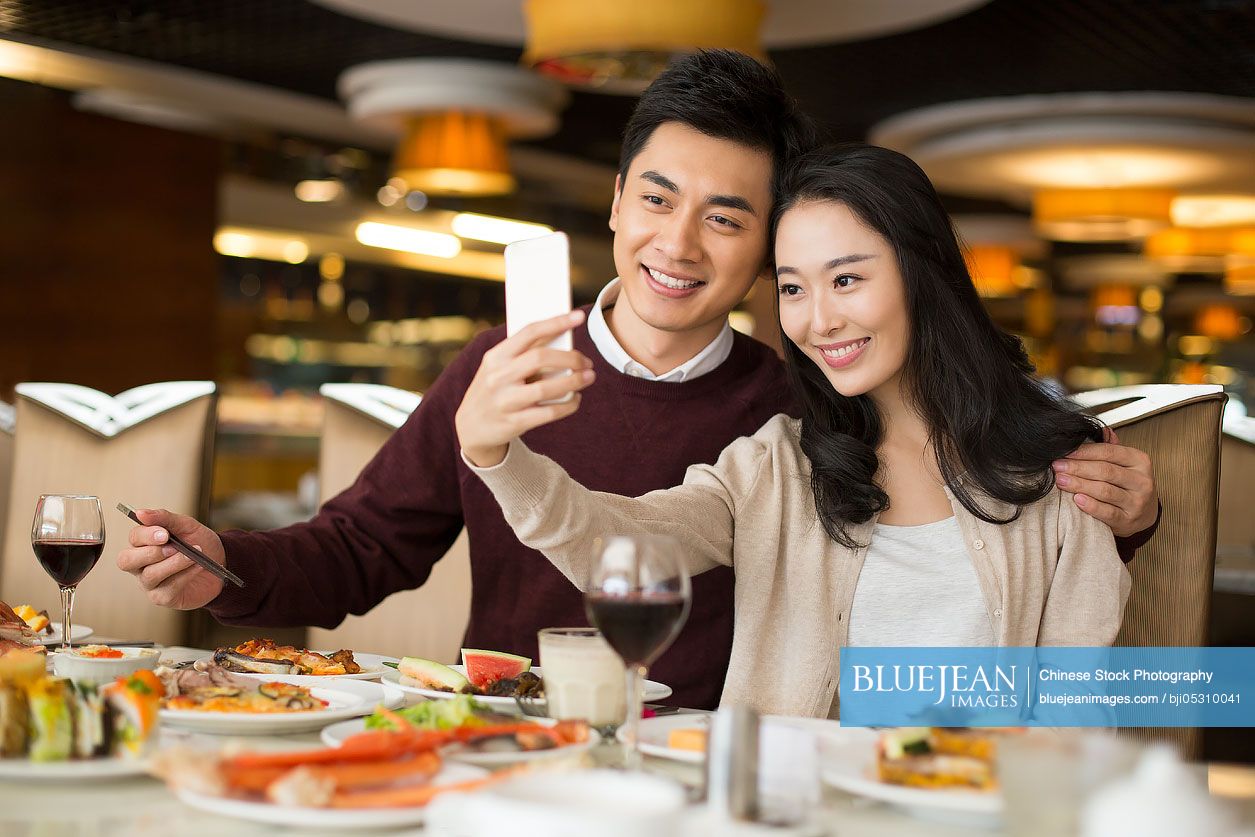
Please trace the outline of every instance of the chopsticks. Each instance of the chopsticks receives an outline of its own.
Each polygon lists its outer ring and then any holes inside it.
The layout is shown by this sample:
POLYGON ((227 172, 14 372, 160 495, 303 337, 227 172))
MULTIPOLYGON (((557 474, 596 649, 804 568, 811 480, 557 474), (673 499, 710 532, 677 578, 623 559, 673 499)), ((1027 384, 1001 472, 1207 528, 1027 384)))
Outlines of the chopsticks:
MULTIPOLYGON (((243 581, 239 577, 188 544, 172 532, 167 531, 168 544, 182 553, 203 568, 209 571, 223 581, 229 581, 239 587, 245 586, 243 581)), ((133 509, 123 503, 118 502, 117 509, 140 526, 148 525, 140 521, 133 509)))

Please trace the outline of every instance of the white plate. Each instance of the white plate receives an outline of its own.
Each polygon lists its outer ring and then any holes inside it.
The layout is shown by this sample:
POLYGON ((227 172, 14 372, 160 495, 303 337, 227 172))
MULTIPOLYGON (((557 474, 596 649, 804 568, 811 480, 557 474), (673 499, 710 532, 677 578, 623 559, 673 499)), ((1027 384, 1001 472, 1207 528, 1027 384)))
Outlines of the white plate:
MULTIPOLYGON (((39 633, 41 643, 45 646, 53 646, 62 644, 62 625, 58 622, 52 622, 52 634, 39 633)), ((78 642, 94 634, 94 629, 89 626, 80 624, 71 624, 71 642, 78 642)))
MULTIPOLYGON (((283 677, 297 678, 291 681, 307 686, 312 684, 346 680, 378 680, 386 671, 393 670, 383 664, 385 662, 400 663, 397 658, 388 656, 354 652, 354 659, 362 669, 361 673, 337 675, 283 675, 283 677)), ((235 672, 244 676, 262 679, 273 679, 279 675, 243 672, 235 672)), ((211 662, 213 658, 209 656, 196 662, 211 662)), ((333 652, 318 652, 328 654, 333 652)))
MULTIPOLYGON (((310 687, 312 696, 330 702, 325 709, 285 713, 233 713, 162 709, 159 716, 162 724, 201 733, 245 735, 279 734, 316 731, 331 723, 372 713, 377 705, 395 708, 403 703, 404 697, 398 690, 359 680, 341 680, 333 684, 310 687)), ((267 682, 283 682, 306 686, 309 677, 286 675, 268 677, 267 682)))
MULTIPOLYGON (((669 747, 669 736, 673 729, 709 729, 710 712, 688 711, 680 713, 643 719, 639 729, 639 749, 646 755, 699 765, 705 761, 705 752, 669 747)), ((764 716, 767 723, 797 726, 816 731, 840 728, 837 722, 818 719, 777 716, 764 716)), ((622 741, 623 729, 619 728, 617 738, 622 741)))
POLYGON ((878 732, 865 728, 841 728, 821 731, 819 737, 821 778, 828 785, 853 794, 903 807, 918 817, 961 825, 989 827, 1000 822, 1003 803, 999 793, 950 789, 920 789, 880 782, 876 777, 876 744, 878 732))
MULTIPOLYGON (((426 808, 422 807, 383 809, 335 809, 281 806, 268 803, 210 796, 179 788, 175 793, 181 801, 193 808, 209 813, 261 823, 297 828, 344 831, 351 831, 367 828, 395 828, 420 826, 424 819, 426 808)), ((488 775, 488 771, 474 766, 461 764, 446 764, 433 779, 435 785, 444 785, 480 779, 488 775)))
MULTIPOLYGON (((588 742, 553 749, 524 752, 491 752, 487 753, 461 750, 460 745, 453 745, 442 749, 441 753, 450 760, 491 768, 520 763, 529 763, 553 758, 575 756, 599 744, 601 739, 595 730, 590 729, 588 742)), ((332 725, 323 729, 319 737, 326 746, 339 747, 348 738, 366 730, 366 718, 358 718, 332 725)), ((531 719, 537 724, 550 725, 557 723, 550 719, 531 719)))
MULTIPOLYGON (((671 714, 642 719, 639 729, 639 748, 643 754, 687 763, 700 764, 705 761, 705 752, 669 747, 669 735, 673 729, 709 729, 709 713, 693 713, 671 714)), ((622 727, 617 735, 622 741, 622 727)))
POLYGON ((26 759, 8 758, 0 759, 0 779, 7 780, 56 781, 77 781, 104 780, 139 775, 146 772, 146 761, 111 757, 77 761, 49 762, 33 762, 26 759))
MULTIPOLYGON (((449 699, 456 697, 456 693, 426 688, 418 685, 413 681, 402 676, 398 670, 390 669, 382 676, 382 681, 406 692, 420 695, 432 699, 449 699)), ((518 713, 518 708, 514 699, 509 697, 498 697, 474 695, 476 701, 497 711, 518 713)), ((668 686, 652 680, 646 680, 644 686, 644 698, 646 702, 655 702, 669 697, 673 690, 668 686)), ((536 665, 529 670, 543 679, 542 668, 536 665)), ((465 667, 459 664, 449 667, 465 676, 465 667)), ((547 704, 543 698, 537 701, 538 706, 544 708, 547 704)))

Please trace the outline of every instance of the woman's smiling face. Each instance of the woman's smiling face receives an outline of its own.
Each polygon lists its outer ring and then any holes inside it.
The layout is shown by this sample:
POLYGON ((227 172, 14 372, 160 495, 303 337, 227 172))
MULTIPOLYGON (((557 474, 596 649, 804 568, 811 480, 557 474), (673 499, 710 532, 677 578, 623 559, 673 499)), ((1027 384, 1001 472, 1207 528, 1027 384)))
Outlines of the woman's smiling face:
POLYGON ((904 283, 890 242, 866 226, 845 204, 828 201, 807 201, 793 207, 784 214, 778 225, 775 248, 781 326, 786 335, 820 368, 836 390, 845 397, 872 394, 889 386, 896 392, 906 360, 911 330, 904 283))

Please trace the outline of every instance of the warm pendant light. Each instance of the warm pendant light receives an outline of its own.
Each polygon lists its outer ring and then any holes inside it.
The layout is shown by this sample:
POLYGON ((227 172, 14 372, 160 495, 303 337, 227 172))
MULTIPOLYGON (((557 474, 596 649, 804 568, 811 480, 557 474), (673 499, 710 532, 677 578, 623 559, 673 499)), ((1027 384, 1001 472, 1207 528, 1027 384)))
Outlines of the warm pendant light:
POLYGON ((513 192, 516 182, 509 170, 505 133, 499 121, 487 115, 453 111, 416 116, 408 120, 405 134, 394 156, 394 175, 403 179, 409 188, 440 195, 499 195, 513 192))
POLYGON ((1147 238, 1144 251, 1146 256, 1180 272, 1219 272, 1226 257, 1235 256, 1246 258, 1255 257, 1255 227, 1239 227, 1179 228, 1160 230, 1147 238))
POLYGON ((988 298, 1009 297, 1018 295, 1022 289, 1015 283, 1015 272, 1018 266, 1018 258, 1011 247, 999 245, 971 245, 967 250, 965 257, 972 280, 980 296, 988 298))
POLYGON ((624 3, 581 0, 527 0, 524 7, 528 33, 523 63, 544 74, 570 84, 603 88, 612 92, 638 92, 648 85, 674 56, 706 48, 722 48, 743 52, 765 62, 759 34, 766 12, 765 0, 630 0, 624 3))
POLYGON ((468 59, 392 59, 353 66, 340 75, 338 86, 352 116, 377 129, 402 136, 394 158, 394 171, 412 189, 433 195, 498 195, 512 192, 516 183, 508 168, 507 140, 547 137, 558 128, 557 114, 570 97, 559 84, 514 65, 468 59))
POLYGON ((1142 238, 1169 225, 1171 220, 1170 210, 1175 193, 1167 189, 1141 188, 1112 188, 1108 189, 1043 189, 1036 192, 1033 199, 1033 218, 1035 227, 1047 239, 1063 241, 1117 241, 1142 238))

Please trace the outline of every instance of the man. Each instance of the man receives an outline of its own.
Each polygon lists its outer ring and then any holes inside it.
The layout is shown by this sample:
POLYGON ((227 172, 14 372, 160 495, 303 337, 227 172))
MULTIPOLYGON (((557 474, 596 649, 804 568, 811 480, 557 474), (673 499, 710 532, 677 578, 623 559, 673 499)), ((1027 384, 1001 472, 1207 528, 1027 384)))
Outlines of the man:
MULTIPOLYGON (((618 279, 606 286, 574 335, 575 349, 590 360, 595 378, 580 400, 545 408, 568 418, 527 433, 529 447, 550 456, 588 488, 630 495, 679 484, 688 465, 712 462, 733 438, 754 433, 770 416, 792 409, 781 364, 769 348, 731 330, 726 317, 759 276, 766 278, 773 176, 782 164, 811 143, 811 130, 772 72, 736 53, 711 51, 684 59, 665 72, 643 95, 626 129, 610 218, 618 279)), ((489 351, 504 339, 504 327, 477 336, 431 387, 420 406, 345 492, 329 501, 310 522, 270 532, 216 534, 190 518, 161 511, 139 511, 146 525, 131 530, 131 547, 118 556, 118 566, 136 576, 155 604, 186 609, 205 607, 226 624, 335 626, 349 613, 364 613, 395 591, 419 587, 465 525, 469 533, 473 591, 466 645, 535 656, 539 628, 586 624, 581 595, 543 556, 518 544, 489 491, 462 463, 453 418, 475 374, 510 376, 509 363, 494 368, 489 351), (183 537, 245 579, 244 589, 230 588, 165 545, 167 529, 183 537)), ((653 665, 651 676, 672 686, 678 705, 713 709, 721 691, 732 641, 732 573, 721 568, 694 579, 690 620, 672 647, 653 665)), ((1093 460, 1071 462, 1072 488, 1086 491, 1123 516, 1118 536, 1140 532, 1153 522, 1156 505, 1148 460, 1136 450, 1094 445, 1093 460)), ((505 397, 530 398, 542 384, 521 384, 505 397)))

